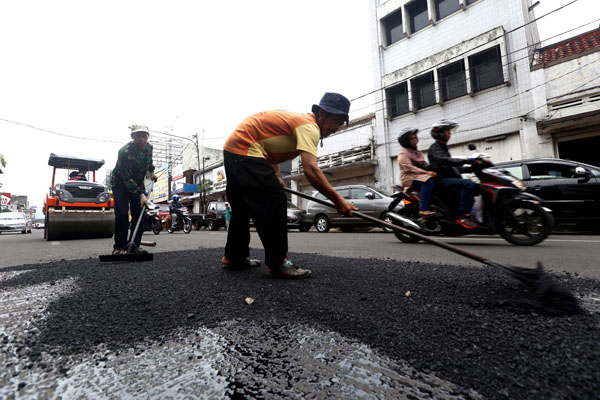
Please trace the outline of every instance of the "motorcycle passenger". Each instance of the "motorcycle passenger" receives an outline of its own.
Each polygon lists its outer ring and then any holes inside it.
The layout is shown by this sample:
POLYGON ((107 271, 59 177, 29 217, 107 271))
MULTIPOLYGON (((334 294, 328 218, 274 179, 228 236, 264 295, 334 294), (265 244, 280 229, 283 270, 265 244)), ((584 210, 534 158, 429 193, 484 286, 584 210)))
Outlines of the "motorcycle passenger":
POLYGON ((414 128, 405 128, 400 133, 397 140, 402 147, 398 155, 398 162, 400 169, 400 173, 401 183, 406 189, 413 188, 420 191, 419 215, 424 218, 432 217, 437 213, 430 208, 430 202, 435 180, 433 179, 437 176, 436 172, 428 170, 429 166, 425 161, 423 153, 417 150, 418 139, 417 135, 418 129, 414 128))
POLYGON ((177 225, 178 216, 183 216, 182 212, 183 204, 179 202, 179 196, 175 194, 172 198, 171 202, 169 202, 169 211, 171 215, 172 219, 172 229, 176 229, 177 225))
POLYGON ((465 228, 475 228, 478 226, 470 213, 473 206, 476 185, 473 181, 466 179, 462 179, 459 167, 466 163, 465 159, 452 158, 448 149, 447 143, 450 139, 453 130, 458 127, 458 123, 448 120, 442 120, 433 124, 431 130, 431 136, 436 140, 430 147, 428 153, 428 157, 431 169, 438 174, 436 185, 445 192, 450 191, 459 191, 458 214, 455 222, 465 228))

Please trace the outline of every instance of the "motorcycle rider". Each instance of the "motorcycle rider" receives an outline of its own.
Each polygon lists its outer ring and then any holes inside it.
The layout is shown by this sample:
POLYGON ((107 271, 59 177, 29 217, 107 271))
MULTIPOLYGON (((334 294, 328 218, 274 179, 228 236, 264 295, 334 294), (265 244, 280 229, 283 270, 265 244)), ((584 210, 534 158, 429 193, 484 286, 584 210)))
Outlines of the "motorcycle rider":
POLYGON ((423 154, 417 150, 418 139, 417 134, 419 129, 413 128, 404 128, 400 133, 397 140, 402 147, 398 155, 398 162, 400 169, 400 173, 401 183, 406 189, 413 188, 420 191, 419 215, 424 218, 433 217, 437 212, 430 210, 430 202, 435 180, 437 173, 429 170, 429 165, 425 162, 423 154))
POLYGON ((431 169, 438 174, 436 185, 444 192, 450 191, 454 192, 459 191, 458 214, 455 222, 463 227, 469 229, 475 228, 478 226, 470 213, 473 206, 476 185, 473 181, 462 178, 459 168, 467 162, 466 160, 457 158, 452 158, 448 149, 447 143, 451 137, 452 131, 458 127, 458 123, 454 121, 444 119, 433 124, 431 130, 431 136, 436 140, 430 147, 428 153, 428 157, 431 169))
POLYGON ((179 197, 176 193, 172 196, 172 200, 169 203, 169 211, 171 215, 172 219, 172 229, 176 229, 177 225, 178 216, 183 216, 182 212, 183 204, 179 202, 179 197))

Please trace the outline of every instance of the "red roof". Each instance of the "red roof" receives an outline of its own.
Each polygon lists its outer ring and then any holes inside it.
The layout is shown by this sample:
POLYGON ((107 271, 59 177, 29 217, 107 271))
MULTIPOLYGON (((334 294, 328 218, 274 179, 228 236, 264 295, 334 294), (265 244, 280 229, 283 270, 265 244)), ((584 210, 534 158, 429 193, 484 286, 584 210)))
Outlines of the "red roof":
POLYGON ((552 45, 536 50, 534 57, 534 64, 546 64, 563 59, 571 56, 578 57, 578 54, 591 52, 600 50, 600 28, 552 45))

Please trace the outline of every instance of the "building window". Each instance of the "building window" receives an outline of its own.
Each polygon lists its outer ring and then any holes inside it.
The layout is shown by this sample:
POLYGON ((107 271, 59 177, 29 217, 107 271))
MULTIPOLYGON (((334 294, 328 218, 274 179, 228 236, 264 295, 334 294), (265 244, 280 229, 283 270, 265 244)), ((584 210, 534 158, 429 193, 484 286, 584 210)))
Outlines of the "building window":
POLYGON ((459 0, 435 0, 435 7, 436 11, 437 19, 441 19, 459 10, 460 8, 459 0))
POLYGON ((403 82, 388 89, 386 92, 390 117, 395 117, 404 114, 408 113, 410 111, 409 106, 408 91, 407 82, 403 82))
POLYGON ((440 82, 441 96, 444 101, 450 100, 464 95, 467 93, 464 61, 461 60, 439 69, 439 78, 440 82))
POLYGON ((411 80, 412 91, 413 97, 413 104, 416 109, 421 109, 432 105, 436 103, 435 88, 434 83, 433 72, 430 72, 415 78, 411 80))
POLYGON ((499 44, 494 47, 469 57, 471 80, 472 87, 475 92, 483 90, 503 83, 504 81, 500 48, 499 44))
POLYGON ((384 18, 384 23, 386 35, 386 45, 390 45, 398 41, 404 37, 404 33, 403 29, 401 8, 388 16, 384 18))
POLYGON ((427 7, 427 0, 416 0, 411 3, 407 5, 407 9, 410 22, 410 30, 412 34, 422 29, 430 24, 427 7))

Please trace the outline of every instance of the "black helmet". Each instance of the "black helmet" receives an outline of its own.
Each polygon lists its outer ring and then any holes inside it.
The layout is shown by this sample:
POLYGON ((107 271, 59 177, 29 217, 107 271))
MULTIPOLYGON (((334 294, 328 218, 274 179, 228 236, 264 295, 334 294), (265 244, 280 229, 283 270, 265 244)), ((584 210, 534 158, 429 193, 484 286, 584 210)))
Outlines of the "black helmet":
POLYGON ((413 134, 416 135, 419 129, 415 128, 405 128, 400 131, 400 132, 398 136, 398 141, 401 146, 405 148, 411 148, 416 150, 416 147, 411 146, 410 142, 410 138, 413 134))
POLYGON ((458 127, 458 123, 454 121, 450 120, 443 119, 433 124, 431 130, 431 135, 434 139, 446 141, 445 131, 454 129, 454 128, 458 127))

